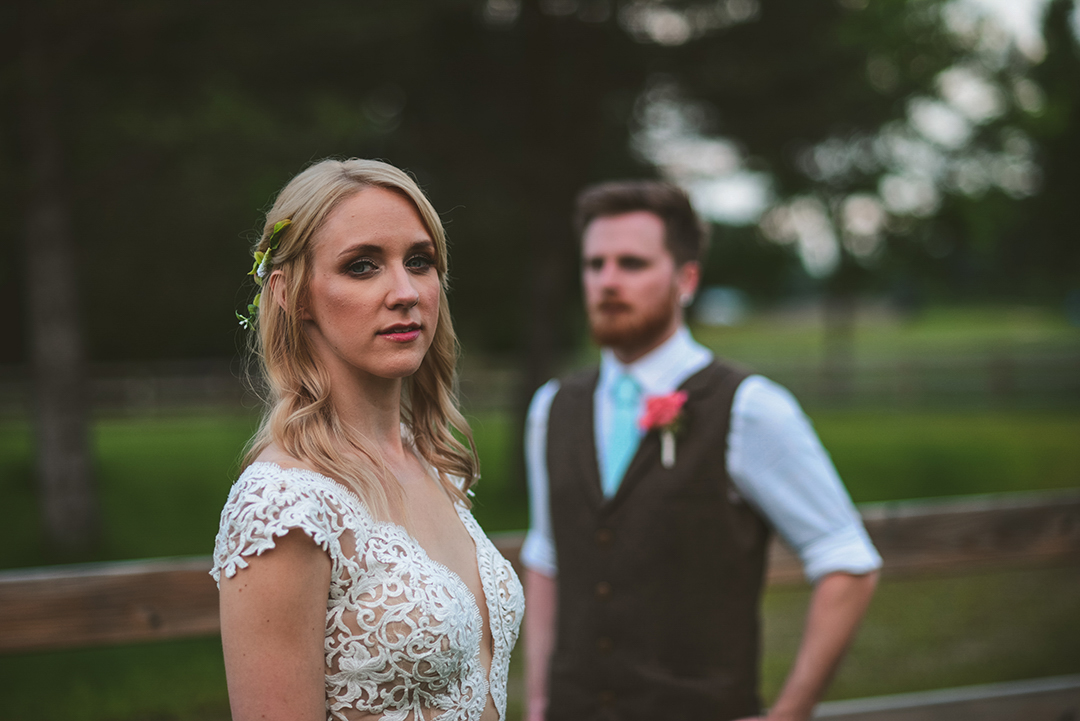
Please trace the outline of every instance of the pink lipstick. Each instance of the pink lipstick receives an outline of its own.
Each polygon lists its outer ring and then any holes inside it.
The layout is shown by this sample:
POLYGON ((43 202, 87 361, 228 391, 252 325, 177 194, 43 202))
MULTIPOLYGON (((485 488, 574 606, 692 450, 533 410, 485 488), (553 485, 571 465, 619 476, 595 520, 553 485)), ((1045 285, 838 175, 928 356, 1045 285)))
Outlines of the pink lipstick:
POLYGON ((378 335, 392 341, 404 343, 412 341, 420 336, 421 326, 417 324, 399 324, 390 327, 378 332, 378 335))

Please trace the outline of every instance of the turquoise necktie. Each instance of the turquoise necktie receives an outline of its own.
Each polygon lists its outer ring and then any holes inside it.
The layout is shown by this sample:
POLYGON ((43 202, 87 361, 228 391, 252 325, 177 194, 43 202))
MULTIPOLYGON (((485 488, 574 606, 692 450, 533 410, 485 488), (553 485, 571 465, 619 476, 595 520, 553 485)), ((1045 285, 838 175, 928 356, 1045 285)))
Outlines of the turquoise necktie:
POLYGON ((617 490, 640 442, 640 432, 637 425, 641 392, 641 387, 629 374, 623 373, 615 382, 611 388, 612 400, 612 410, 611 425, 606 443, 602 483, 602 490, 605 497, 612 497, 617 490))

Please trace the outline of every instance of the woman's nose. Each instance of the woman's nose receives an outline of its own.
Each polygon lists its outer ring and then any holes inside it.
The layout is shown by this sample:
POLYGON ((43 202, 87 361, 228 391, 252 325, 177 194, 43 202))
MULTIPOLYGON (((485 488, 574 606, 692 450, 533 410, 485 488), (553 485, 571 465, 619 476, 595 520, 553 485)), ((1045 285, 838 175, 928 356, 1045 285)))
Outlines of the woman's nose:
POLYGON ((416 305, 419 299, 419 294, 412 276, 405 268, 401 268, 392 274, 390 287, 388 291, 387 305, 392 308, 404 307, 408 308, 416 305))

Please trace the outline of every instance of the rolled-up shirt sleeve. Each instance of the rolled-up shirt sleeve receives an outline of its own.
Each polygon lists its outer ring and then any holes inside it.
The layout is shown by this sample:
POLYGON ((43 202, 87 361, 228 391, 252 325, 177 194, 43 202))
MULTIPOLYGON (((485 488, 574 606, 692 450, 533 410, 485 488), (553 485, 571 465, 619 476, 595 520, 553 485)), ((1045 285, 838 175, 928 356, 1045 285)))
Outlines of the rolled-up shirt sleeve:
POLYGON ((530 527, 521 551, 521 561, 527 568, 551 577, 557 576, 557 559, 551 527, 546 450, 548 421, 552 401, 559 388, 558 380, 552 380, 537 390, 530 405, 525 428, 525 455, 530 505, 530 527))
POLYGON ((762 513, 778 533, 801 559, 806 576, 812 583, 831 572, 867 573, 881 567, 881 559, 869 538, 858 514, 830 458, 794 397, 783 387, 756 374, 745 379, 735 393, 728 441, 727 460, 729 474, 744 499, 762 513))

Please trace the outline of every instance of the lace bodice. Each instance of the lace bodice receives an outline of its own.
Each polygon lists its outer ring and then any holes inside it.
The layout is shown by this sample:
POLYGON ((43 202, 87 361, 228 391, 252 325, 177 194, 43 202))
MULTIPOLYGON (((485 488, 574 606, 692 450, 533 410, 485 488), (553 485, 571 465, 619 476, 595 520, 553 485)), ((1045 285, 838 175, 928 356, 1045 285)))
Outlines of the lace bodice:
POLYGON ((211 574, 219 583, 222 574, 230 578, 249 564, 246 558, 274 548, 276 539, 296 527, 311 537, 331 558, 331 581, 327 606, 325 646, 327 719, 354 721, 373 717, 388 721, 475 721, 482 716, 490 692, 501 719, 505 717, 507 669, 524 608, 523 590, 511 566, 488 539, 467 509, 457 503, 459 517, 475 543, 478 568, 488 609, 493 646, 490 674, 487 678, 479 656, 483 622, 476 600, 463 580, 446 567, 432 560, 402 526, 375 520, 356 495, 334 480, 305 469, 283 469, 272 463, 256 463, 249 466, 233 486, 222 513, 211 574))

